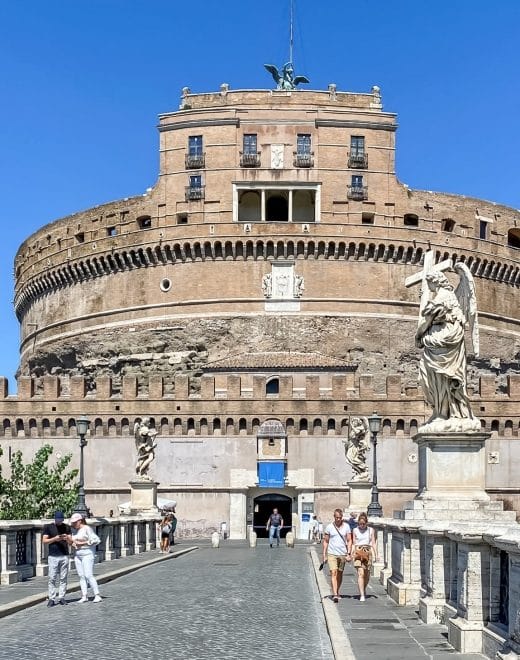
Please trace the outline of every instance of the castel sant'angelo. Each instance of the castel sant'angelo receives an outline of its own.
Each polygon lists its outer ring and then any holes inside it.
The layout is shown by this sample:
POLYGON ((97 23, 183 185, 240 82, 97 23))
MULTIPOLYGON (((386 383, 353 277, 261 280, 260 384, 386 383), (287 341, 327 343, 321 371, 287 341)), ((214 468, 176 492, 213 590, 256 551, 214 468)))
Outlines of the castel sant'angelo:
POLYGON ((0 401, 3 460, 16 448, 30 453, 47 441, 57 452, 79 454, 75 419, 84 414, 90 419, 90 438, 85 454, 87 503, 95 514, 105 515, 128 497, 135 460, 133 424, 147 415, 158 432, 156 456, 150 474, 158 484, 160 497, 176 500, 180 535, 208 534, 226 520, 231 538, 244 538, 248 525, 262 526, 275 505, 304 537, 309 513, 326 518, 335 506, 348 506, 352 471, 343 454, 351 416, 379 414, 382 419, 377 448, 380 500, 388 516, 417 489, 417 448, 411 437, 430 414, 418 384, 419 351, 414 345, 421 285, 405 287, 405 280, 421 272, 426 251, 432 251, 435 261, 465 262, 475 279, 480 331, 480 357, 469 358, 468 389, 475 413, 490 436, 486 449, 488 494, 519 509, 520 437, 520 211, 476 198, 411 189, 397 180, 395 169, 396 114, 384 111, 379 87, 367 93, 342 92, 332 84, 326 89, 232 90, 225 84, 216 92, 196 93, 183 89, 179 109, 159 115, 160 169, 157 184, 143 195, 112 202, 51 222, 27 238, 15 257, 15 310, 21 326, 21 355, 17 395, 10 395, 4 378, 0 401))

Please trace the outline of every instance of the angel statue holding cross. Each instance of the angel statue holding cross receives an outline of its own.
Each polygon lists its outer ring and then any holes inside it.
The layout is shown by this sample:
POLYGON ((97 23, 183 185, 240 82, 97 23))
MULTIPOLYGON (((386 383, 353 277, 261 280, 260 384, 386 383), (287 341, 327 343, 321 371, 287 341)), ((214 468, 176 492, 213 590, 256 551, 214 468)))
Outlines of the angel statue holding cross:
POLYGON ((473 432, 480 431, 480 420, 473 416, 467 394, 466 379, 466 360, 465 329, 469 326, 474 354, 478 355, 478 332, 477 311, 474 282, 470 271, 462 262, 451 266, 460 278, 456 290, 443 272, 434 266, 430 269, 423 272, 423 286, 427 285, 427 291, 423 291, 418 326, 415 339, 417 347, 423 349, 420 365, 420 381, 427 402, 434 409, 429 421, 418 430, 422 432, 473 432))

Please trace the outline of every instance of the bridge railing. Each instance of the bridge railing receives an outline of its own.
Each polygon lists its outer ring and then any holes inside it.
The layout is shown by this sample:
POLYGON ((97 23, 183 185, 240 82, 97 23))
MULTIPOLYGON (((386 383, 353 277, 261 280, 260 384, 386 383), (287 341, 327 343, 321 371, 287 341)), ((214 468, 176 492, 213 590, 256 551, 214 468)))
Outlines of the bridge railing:
POLYGON ((389 596, 400 605, 417 605, 421 619, 426 623, 440 623, 447 626, 449 642, 461 653, 481 653, 491 658, 520 658, 520 525, 513 520, 473 520, 465 522, 376 518, 369 520, 376 532, 378 547, 378 562, 373 563, 372 572, 385 587, 389 596))
MULTIPOLYGON (((0 521, 0 585, 9 585, 36 576, 45 576, 48 572, 48 546, 42 543, 43 529, 44 525, 53 521, 35 520, 24 521, 0 521)), ((101 539, 96 551, 96 561, 107 561, 152 550, 159 547, 160 537, 158 530, 159 517, 129 517, 119 518, 92 518, 87 521, 101 539)))

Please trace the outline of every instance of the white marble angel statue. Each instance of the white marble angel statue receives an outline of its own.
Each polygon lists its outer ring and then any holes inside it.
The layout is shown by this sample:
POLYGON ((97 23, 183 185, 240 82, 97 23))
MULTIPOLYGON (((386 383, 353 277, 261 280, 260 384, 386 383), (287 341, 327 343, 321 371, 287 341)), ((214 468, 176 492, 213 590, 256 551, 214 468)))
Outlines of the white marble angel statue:
POLYGON ((352 481, 369 481, 369 477, 368 468, 366 462, 366 453, 370 447, 369 440, 369 427, 367 417, 355 417, 350 419, 350 427, 348 436, 348 440, 344 440, 346 461, 352 466, 354 473, 352 481))
POLYGON ((465 328, 469 326, 474 355, 478 356, 479 346, 477 309, 474 283, 470 270, 462 263, 457 263, 452 267, 459 276, 459 284, 455 290, 445 275, 437 270, 432 270, 425 276, 430 293, 429 298, 421 309, 418 327, 416 334, 416 346, 423 349, 420 365, 420 381, 427 402, 433 409, 432 415, 426 424, 420 427, 419 431, 436 432, 472 432, 480 430, 480 420, 473 416, 467 394, 466 379, 466 361, 465 328))
POLYGON ((136 473, 139 477, 143 477, 147 478, 148 469, 155 456, 155 449, 157 445, 155 439, 158 434, 157 430, 150 426, 150 418, 146 417, 140 422, 135 422, 134 427, 134 434, 137 453, 137 459, 135 469, 136 473))

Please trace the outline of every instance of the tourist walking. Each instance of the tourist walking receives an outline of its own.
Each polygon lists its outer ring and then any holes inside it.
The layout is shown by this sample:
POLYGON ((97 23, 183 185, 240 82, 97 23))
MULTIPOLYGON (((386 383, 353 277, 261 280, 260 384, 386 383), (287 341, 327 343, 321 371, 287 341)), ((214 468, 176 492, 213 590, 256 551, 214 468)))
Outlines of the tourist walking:
POLYGON ((168 553, 170 548, 170 536, 172 529, 172 527, 169 514, 165 514, 159 526, 161 535, 160 548, 160 553, 168 553))
POLYGON ((328 525, 325 529, 323 540, 323 563, 328 562, 329 570, 331 575, 332 597, 335 603, 339 602, 341 583, 342 585, 344 567, 347 560, 347 549, 350 542, 350 528, 348 524, 343 521, 343 511, 339 508, 334 510, 334 521, 328 525))
POLYGON ((274 539, 276 538, 278 547, 280 544, 280 532, 284 525, 283 519, 277 508, 274 508, 273 511, 268 520, 266 527, 269 533, 269 540, 270 546, 272 549, 274 539))
POLYGON ((48 596, 47 607, 51 607, 57 604, 56 600, 58 597, 58 603, 62 605, 66 604, 65 597, 66 593, 69 562, 69 547, 72 543, 71 530, 70 526, 64 523, 64 513, 57 510, 54 514, 54 522, 43 526, 42 537, 43 544, 48 545, 48 596))
POLYGON ((348 552, 354 563, 354 566, 357 572, 359 593, 359 601, 365 601, 366 591, 369 581, 372 561, 377 559, 377 552, 376 539, 374 529, 368 526, 368 519, 366 513, 360 513, 357 522, 357 526, 352 530, 348 552))
POLYGON ((177 519, 174 512, 173 511, 170 515, 171 532, 170 533, 170 545, 175 545, 175 533, 177 525, 177 519))
POLYGON ((74 562, 79 577, 82 596, 79 602, 84 603, 88 602, 88 585, 92 589, 94 596, 93 602, 97 603, 101 601, 98 584, 93 574, 96 546, 100 543, 100 539, 91 527, 87 525, 86 521, 81 513, 74 513, 71 518, 73 548, 75 549, 74 562))

